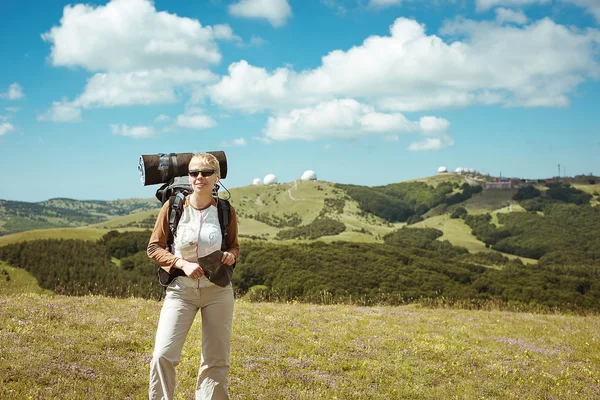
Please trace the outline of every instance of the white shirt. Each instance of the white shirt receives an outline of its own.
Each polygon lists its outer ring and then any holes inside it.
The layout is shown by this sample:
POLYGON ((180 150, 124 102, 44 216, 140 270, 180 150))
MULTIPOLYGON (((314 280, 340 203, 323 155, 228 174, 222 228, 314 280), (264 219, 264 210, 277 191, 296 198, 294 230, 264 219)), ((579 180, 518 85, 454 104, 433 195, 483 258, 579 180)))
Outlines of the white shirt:
MULTIPOLYGON (((211 204, 207 209, 199 210, 190 205, 184 207, 177 229, 177 234, 174 240, 173 247, 173 254, 187 261, 196 263, 199 258, 221 249, 222 237, 217 208, 211 204)), ((206 277, 202 276, 198 286, 203 287, 214 285, 206 277)))

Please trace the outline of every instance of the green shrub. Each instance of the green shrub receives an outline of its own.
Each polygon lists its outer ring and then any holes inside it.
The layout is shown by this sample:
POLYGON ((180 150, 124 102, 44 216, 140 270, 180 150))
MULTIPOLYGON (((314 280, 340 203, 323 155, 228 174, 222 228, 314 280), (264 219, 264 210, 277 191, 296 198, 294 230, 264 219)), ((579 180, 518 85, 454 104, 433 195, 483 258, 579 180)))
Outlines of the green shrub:
POLYGON ((270 300, 270 291, 268 287, 264 285, 256 285, 251 287, 243 297, 243 299, 252 302, 262 302, 270 300))
POLYGON ((458 218, 462 218, 463 216, 468 214, 467 210, 463 207, 458 207, 451 213, 450 218, 456 219, 458 218))

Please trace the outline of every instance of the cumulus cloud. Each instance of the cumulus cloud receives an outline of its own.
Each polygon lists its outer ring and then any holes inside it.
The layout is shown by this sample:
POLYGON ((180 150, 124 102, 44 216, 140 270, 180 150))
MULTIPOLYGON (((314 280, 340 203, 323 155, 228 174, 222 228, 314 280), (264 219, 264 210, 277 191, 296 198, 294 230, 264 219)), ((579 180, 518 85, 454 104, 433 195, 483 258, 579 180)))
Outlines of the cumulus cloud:
POLYGON ((209 26, 202 26, 199 21, 163 12, 158 12, 150 0, 112 0, 106 5, 97 7, 81 4, 65 6, 59 26, 54 27, 42 35, 43 39, 52 44, 50 59, 54 66, 79 67, 92 71, 106 70, 121 71, 129 71, 139 69, 168 67, 174 65, 193 68, 218 63, 222 58, 214 39, 223 35, 226 30, 222 25, 214 29, 209 26))
POLYGON ((229 25, 225 24, 219 24, 213 26, 214 35, 216 39, 227 40, 237 41, 241 41, 242 40, 240 36, 234 34, 232 29, 229 25))
POLYGON ((65 100, 61 101, 56 101, 52 103, 52 107, 46 112, 43 114, 38 116, 37 119, 41 121, 62 122, 81 122, 81 109, 76 105, 65 100))
POLYGON ((580 30, 558 24, 547 18, 522 26, 503 25, 499 23, 458 19, 446 23, 439 33, 454 39, 446 41, 439 36, 426 34, 424 25, 405 18, 398 18, 390 28, 390 36, 372 36, 346 51, 335 50, 323 57, 321 65, 313 70, 296 72, 288 66, 271 71, 240 61, 229 66, 228 74, 207 90, 213 102, 223 107, 242 110, 249 113, 268 110, 278 112, 293 108, 302 108, 338 98, 355 98, 388 111, 415 111, 468 106, 475 104, 512 106, 546 106, 561 107, 569 104, 568 95, 584 80, 599 76, 598 50, 600 41, 600 32, 594 29, 580 30))
POLYGON ((213 81, 217 78, 213 73, 205 69, 195 70, 184 68, 168 68, 164 69, 142 70, 128 72, 96 73, 89 79, 83 92, 73 103, 78 106, 85 108, 160 104, 177 102, 177 97, 174 90, 179 86, 195 83, 204 83, 213 81))
POLYGON ((282 27, 286 22, 286 20, 292 16, 292 10, 287 0, 241 0, 237 3, 229 5, 229 13, 234 16, 246 18, 265 19, 274 27, 282 27))
POLYGON ((154 121, 160 123, 162 122, 166 122, 170 120, 170 117, 164 114, 160 114, 160 115, 156 117, 154 121))
POLYGON ((15 126, 10 123, 6 122, 0 124, 0 136, 2 136, 10 132, 15 130, 15 126))
POLYGON ((130 137, 136 139, 147 138, 155 135, 156 133, 154 127, 150 126, 129 126, 125 124, 110 124, 111 131, 115 135, 130 137))
POLYGON ((421 134, 424 138, 409 145, 408 150, 413 151, 427 151, 438 150, 454 145, 454 140, 448 133, 450 122, 447 120, 442 118, 430 116, 426 116, 419 119, 419 125, 421 129, 421 134))
POLYGON ((204 114, 203 110, 200 109, 190 108, 183 114, 178 115, 175 120, 175 125, 182 128, 195 129, 204 129, 212 127, 217 124, 215 120, 211 117, 204 114))
POLYGON ((221 78, 219 82, 209 87, 208 91, 213 103, 227 108, 238 109, 251 113, 257 112, 276 107, 283 107, 297 104, 298 98, 288 97, 294 89, 292 84, 297 73, 287 68, 280 68, 270 73, 265 68, 255 67, 243 60, 231 64, 228 69, 228 75, 221 78))
POLYGON ((259 47, 260 47, 266 44, 267 42, 267 41, 259 36, 257 36, 253 34, 251 37, 250 42, 249 41, 250 46, 259 47))
POLYGON ((0 98, 6 98, 10 100, 16 100, 20 99, 24 97, 24 93, 21 86, 17 83, 16 82, 11 84, 8 88, 7 92, 3 93, 0 93, 0 98))
POLYGON ((429 137, 417 142, 411 143, 408 148, 408 150, 413 151, 426 151, 439 150, 446 147, 454 145, 454 141, 449 137, 429 137))
POLYGON ((372 106, 361 103, 353 99, 343 99, 320 103, 316 106, 293 110, 289 113, 270 117, 263 132, 266 139, 280 141, 296 139, 311 141, 326 139, 352 139, 372 135, 387 137, 400 134, 417 133, 427 136, 445 137, 450 124, 446 119, 431 117, 423 117, 417 121, 410 121, 402 113, 380 113, 372 106))
POLYGON ((585 9, 585 10, 593 15, 598 23, 600 23, 600 2, 597 0, 562 0, 563 2, 570 3, 585 9))
POLYGON ((242 137, 228 141, 224 141, 220 143, 220 146, 225 147, 242 147, 247 145, 247 141, 245 138, 242 137))
MULTIPOLYGON (((95 73, 88 81, 82 94, 69 103, 70 107, 80 108, 109 107, 171 103, 178 101, 177 90, 196 84, 204 84, 216 80, 216 76, 207 68, 220 62, 221 56, 216 40, 241 40, 228 25, 203 26, 199 21, 156 10, 152 0, 113 0, 105 5, 95 6, 80 4, 65 7, 59 24, 42 35, 43 39, 52 45, 50 57, 51 65, 75 68, 82 68, 95 73)), ((46 119, 61 120, 51 116, 57 112, 53 109, 48 110, 46 119)), ((59 110, 65 111, 63 106, 59 110)))
POLYGON ((521 11, 515 11, 508 9, 502 8, 495 9, 496 16, 496 20, 501 24, 506 23, 525 24, 528 20, 525 14, 521 11))
POLYGON ((476 7, 477 11, 486 11, 492 8, 501 6, 506 7, 520 7, 539 4, 547 4, 551 3, 551 0, 476 0, 476 7))

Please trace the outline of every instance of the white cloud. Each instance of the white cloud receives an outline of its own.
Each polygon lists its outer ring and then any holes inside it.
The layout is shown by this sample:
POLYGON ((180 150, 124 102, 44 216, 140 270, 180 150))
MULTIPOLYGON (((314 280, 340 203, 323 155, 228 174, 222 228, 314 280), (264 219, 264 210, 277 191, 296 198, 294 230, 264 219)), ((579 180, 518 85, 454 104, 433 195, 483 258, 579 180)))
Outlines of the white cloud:
POLYGON ((21 109, 18 107, 5 107, 5 110, 11 112, 15 113, 19 111, 21 109))
POLYGON ((514 11, 509 9, 503 8, 495 8, 496 17, 496 21, 502 24, 505 23, 511 23, 522 24, 520 25, 526 24, 528 20, 525 14, 521 11, 514 11))
POLYGON ((225 147, 242 147, 247 145, 247 141, 245 138, 242 137, 228 141, 224 141, 220 143, 220 146, 225 147))
POLYGON ((267 41, 259 36, 257 36, 253 34, 251 37, 250 42, 250 46, 259 47, 260 47, 266 44, 267 42, 267 41))
POLYGON ((546 106, 561 107, 569 104, 568 95, 583 81, 600 76, 600 66, 598 62, 600 31, 594 29, 580 30, 558 24, 547 18, 522 26, 503 25, 496 22, 481 22, 459 19, 445 23, 440 32, 454 40, 446 42, 439 36, 425 34, 425 27, 413 20, 398 18, 390 28, 390 36, 372 36, 347 51, 335 50, 324 56, 318 68, 297 73, 290 67, 279 68, 270 72, 242 61, 230 65, 228 73, 216 84, 209 87, 208 92, 213 102, 226 108, 237 109, 250 113, 269 110, 281 113, 293 108, 302 108, 338 98, 355 98, 388 111, 415 111, 468 106, 475 104, 513 106, 546 106))
POLYGON ((211 117, 204 114, 202 110, 198 109, 188 109, 185 113, 177 116, 175 120, 175 125, 179 127, 193 129, 204 129, 212 127, 217 124, 215 120, 211 117))
POLYGON ((286 21, 292 14, 291 8, 287 0, 241 0, 237 3, 229 5, 229 13, 234 16, 247 18, 264 19, 268 20, 271 25, 275 27, 280 27, 284 25, 286 21))
POLYGON ((0 115, 0 121, 6 121, 11 118, 9 117, 11 116, 6 115, 0 115))
POLYGON ((196 68, 218 63, 222 58, 215 41, 218 35, 222 36, 225 31, 222 25, 216 28, 204 27, 196 20, 158 11, 151 0, 112 0, 107 5, 97 7, 81 4, 65 6, 59 26, 55 26, 41 36, 53 45, 50 58, 54 66, 79 67, 92 71, 106 70, 119 71, 130 71, 138 69, 161 68, 172 66, 196 68))
POLYGON ((402 0, 369 0, 369 6, 373 7, 377 7, 381 8, 386 7, 397 5, 400 5, 402 2, 402 0))
POLYGON ((20 99, 24 97, 24 94, 22 88, 19 84, 15 82, 10 85, 6 93, 0 93, 0 98, 6 98, 10 100, 16 100, 20 99))
POLYGON ((374 107, 360 103, 353 99, 342 99, 321 103, 315 106, 301 109, 295 109, 286 114, 270 117, 263 132, 265 137, 270 140, 279 141, 297 139, 311 141, 323 139, 352 139, 374 134, 389 138, 395 135, 413 133, 420 133, 426 136, 449 137, 446 132, 450 124, 446 119, 432 117, 423 117, 418 121, 410 121, 403 115, 399 113, 390 114, 377 112, 374 107))
POLYGON ((296 105, 298 99, 289 97, 291 90, 290 85, 295 75, 293 71, 286 68, 279 68, 270 74, 266 69, 252 66, 244 60, 230 64, 228 69, 229 75, 222 77, 218 83, 208 88, 208 93, 215 104, 228 108, 239 109, 252 113, 275 107, 281 107, 286 105, 296 105))
POLYGON ((60 101, 56 101, 52 103, 52 107, 46 112, 43 114, 38 116, 37 120, 43 121, 62 122, 81 122, 81 110, 78 106, 74 105, 65 100, 60 101))
MULTIPOLYGON (((202 26, 199 21, 156 10, 153 2, 149 0, 112 0, 105 5, 95 6, 79 4, 65 7, 59 24, 41 36, 52 45, 50 60, 54 66, 77 67, 96 72, 88 81, 82 93, 68 104, 72 117, 61 120, 80 120, 81 109, 172 103, 179 101, 179 91, 188 90, 196 84, 205 84, 216 80, 217 76, 209 70, 209 66, 220 62, 221 54, 215 40, 228 40, 241 41, 228 24, 202 26)), ((60 121, 54 114, 65 111, 65 104, 56 104, 41 118, 60 121)))
POLYGON ((420 128, 425 134, 429 135, 442 134, 448 131, 450 126, 450 122, 446 119, 437 117, 429 116, 425 116, 420 118, 419 123, 420 128))
POLYGON ((0 126, 0 136, 2 136, 10 132, 15 130, 15 127, 10 123, 9 123, 5 122, 7 123, 1 123, 0 126))
POLYGON ((273 141, 263 136, 254 136, 253 139, 264 144, 272 144, 273 142, 273 141))
POLYGON ((562 0, 563 2, 570 3, 583 8, 594 16, 597 22, 600 23, 600 1, 596 0, 562 0))
POLYGON ((419 141, 411 143, 407 149, 411 151, 426 151, 439 150, 443 148, 452 146, 455 142, 448 133, 450 126, 450 122, 447 120, 442 118, 430 116, 426 116, 419 119, 419 125, 421 129, 421 134, 425 137, 419 141))
POLYGON ((447 137, 443 137, 439 138, 435 137, 429 137, 417 142, 415 142, 409 145, 408 150, 413 151, 428 151, 439 150, 446 147, 453 146, 454 142, 451 138, 447 137))
POLYGON ((96 73, 89 79, 83 93, 71 102, 62 101, 53 103, 52 109, 59 109, 47 112, 43 118, 60 122, 81 121, 81 109, 141 105, 147 105, 171 103, 178 101, 178 97, 176 93, 177 88, 196 83, 206 83, 216 80, 216 75, 206 69, 194 70, 183 68, 169 68, 165 69, 141 70, 130 72, 120 72, 96 73), (73 117, 70 118, 54 118, 48 116, 57 113, 61 115, 68 113, 73 117))
POLYGON ((239 41, 241 41, 242 40, 240 36, 234 34, 232 29, 229 25, 225 24, 219 24, 213 26, 213 31, 216 39, 239 41))
POLYGON ((184 68, 167 68, 165 69, 141 70, 130 72, 121 72, 97 73, 88 80, 84 92, 73 103, 84 108, 160 104, 177 102, 175 87, 196 83, 206 83, 212 81, 217 77, 207 69, 195 70, 184 68))
POLYGON ((115 135, 130 137, 137 139, 152 137, 156 134, 154 127, 150 126, 129 126, 125 124, 110 124, 111 131, 115 135))
POLYGON ((547 4, 551 3, 551 0, 476 0, 476 7, 477 11, 486 11, 492 8, 501 6, 508 7, 520 7, 538 4, 547 4))
POLYGON ((154 121, 159 123, 162 122, 166 122, 170 120, 170 117, 164 114, 160 114, 160 115, 156 117, 154 121))

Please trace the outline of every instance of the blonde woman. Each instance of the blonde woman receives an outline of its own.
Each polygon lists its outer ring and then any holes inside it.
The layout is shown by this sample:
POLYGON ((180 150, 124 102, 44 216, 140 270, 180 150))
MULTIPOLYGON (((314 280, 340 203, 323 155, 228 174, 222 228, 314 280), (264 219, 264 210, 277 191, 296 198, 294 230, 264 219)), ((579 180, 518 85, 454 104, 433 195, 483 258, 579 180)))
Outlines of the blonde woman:
POLYGON ((169 235, 169 225, 168 214, 169 202, 165 202, 159 214, 147 248, 148 255, 169 274, 178 269, 184 271, 168 285, 158 325, 153 356, 150 366, 149 399, 173 399, 175 388, 175 367, 179 362, 185 338, 199 310, 201 314, 202 328, 202 354, 196 389, 196 399, 228 399, 228 382, 230 341, 234 301, 231 282, 223 287, 208 280, 197 259, 224 248, 221 263, 231 267, 239 255, 236 214, 233 208, 229 206, 229 222, 226 234, 220 228, 217 206, 218 199, 213 198, 213 189, 221 177, 218 159, 209 153, 195 154, 188 165, 189 179, 193 192, 185 198, 183 208, 172 247, 172 253, 167 250, 167 242, 169 235))

